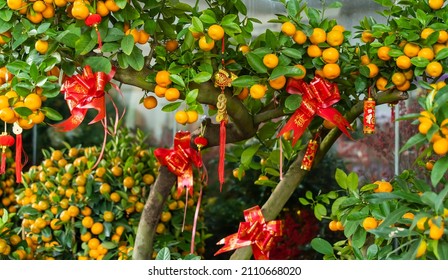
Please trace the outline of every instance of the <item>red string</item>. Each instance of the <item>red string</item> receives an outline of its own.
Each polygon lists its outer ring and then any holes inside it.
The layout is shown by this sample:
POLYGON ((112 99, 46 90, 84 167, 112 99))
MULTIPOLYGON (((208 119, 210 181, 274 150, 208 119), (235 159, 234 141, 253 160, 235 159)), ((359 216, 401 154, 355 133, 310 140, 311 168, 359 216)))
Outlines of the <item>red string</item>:
POLYGON ((6 171, 6 154, 7 153, 3 152, 1 158, 0 173, 0 174, 4 174, 6 171))
POLYGON ((97 27, 95 25, 96 34, 97 32, 98 42, 98 49, 101 50, 102 46, 102 42, 100 33, 97 27))
POLYGON ((18 183, 18 184, 22 182, 22 173, 21 175, 22 168, 22 164, 21 160, 22 156, 22 135, 21 133, 16 135, 16 153, 15 157, 16 169, 16 183, 18 183))
POLYGON ((220 124, 220 143, 219 160, 218 171, 220 186, 220 191, 222 191, 222 186, 224 182, 224 163, 225 155, 226 135, 226 121, 222 120, 220 124))

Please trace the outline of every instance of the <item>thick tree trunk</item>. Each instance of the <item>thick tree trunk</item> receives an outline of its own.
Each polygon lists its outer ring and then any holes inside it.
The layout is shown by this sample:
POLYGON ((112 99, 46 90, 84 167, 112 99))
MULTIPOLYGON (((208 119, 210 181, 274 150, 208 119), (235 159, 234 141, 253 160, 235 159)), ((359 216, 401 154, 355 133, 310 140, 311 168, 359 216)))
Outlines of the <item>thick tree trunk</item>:
POLYGON ((161 166, 159 170, 160 172, 155 183, 151 186, 149 196, 145 205, 139 224, 136 236, 132 258, 135 260, 151 259, 152 256, 155 230, 162 212, 164 204, 177 177, 172 173, 165 166, 161 166))

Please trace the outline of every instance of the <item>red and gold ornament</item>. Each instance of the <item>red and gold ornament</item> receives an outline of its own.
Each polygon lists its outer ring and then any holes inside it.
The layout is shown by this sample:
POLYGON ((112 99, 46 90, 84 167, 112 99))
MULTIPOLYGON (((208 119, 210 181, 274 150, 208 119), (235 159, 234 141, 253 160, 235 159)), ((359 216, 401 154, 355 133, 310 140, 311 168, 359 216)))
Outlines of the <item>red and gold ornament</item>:
POLYGON ((167 166, 170 172, 178 176, 177 192, 180 195, 185 187, 190 195, 193 196, 193 173, 192 164, 199 168, 203 165, 200 154, 190 146, 191 136, 189 131, 180 131, 175 134, 173 149, 157 148, 153 153, 161 165, 167 166))
POLYGON ((15 141, 13 137, 5 132, 2 132, 0 135, 0 146, 2 155, 1 155, 0 174, 4 174, 6 171, 6 148, 11 147, 13 144, 14 146, 15 141))
POLYGON ((363 126, 363 132, 366 134, 371 134, 375 133, 375 109, 376 103, 374 99, 370 97, 364 101, 364 105, 363 126))
MULTIPOLYGON (((108 74, 101 72, 93 72, 91 66, 87 65, 83 69, 81 74, 77 74, 67 78, 62 85, 61 89, 69 108, 71 115, 69 118, 60 123, 53 125, 58 131, 66 132, 77 128, 83 121, 87 113, 88 109, 94 109, 98 112, 96 116, 89 124, 97 123, 101 121, 104 129, 104 136, 102 149, 96 163, 92 168, 96 167, 101 159, 104 152, 108 132, 107 127, 106 104, 106 95, 105 88, 107 84, 109 84, 121 93, 120 89, 114 84, 110 82, 115 73, 115 68, 108 74)), ((114 103, 112 98, 110 98, 115 109, 116 114, 114 132, 116 132, 118 123, 120 119, 117 106, 114 103)))
POLYGON ((239 231, 222 239, 216 244, 224 246, 214 254, 215 256, 221 253, 248 246, 252 246, 253 255, 256 260, 268 260, 270 251, 274 246, 277 239, 283 235, 283 221, 279 220, 266 222, 259 206, 255 206, 244 211, 245 222, 240 222, 239 231))
POLYGON ((328 120, 335 124, 347 137, 352 138, 348 131, 352 129, 350 124, 338 110, 332 107, 332 106, 340 100, 340 95, 338 87, 336 83, 333 83, 317 75, 308 84, 302 80, 289 79, 286 89, 287 92, 291 94, 298 94, 302 95, 302 102, 299 108, 294 113, 289 120, 279 132, 277 137, 281 136, 286 132, 293 130, 293 137, 292 144, 294 145, 303 134, 315 115, 319 115, 323 118, 328 120))
POLYGON ((301 167, 301 169, 308 171, 311 170, 314 160, 319 145, 317 141, 317 137, 313 139, 310 139, 306 149, 305 154, 302 160, 301 167))
POLYGON ((102 17, 98 14, 90 14, 85 20, 85 24, 90 27, 94 27, 95 30, 97 34, 98 42, 98 47, 101 51, 102 46, 102 42, 100 33, 98 29, 98 26, 101 22, 102 17))

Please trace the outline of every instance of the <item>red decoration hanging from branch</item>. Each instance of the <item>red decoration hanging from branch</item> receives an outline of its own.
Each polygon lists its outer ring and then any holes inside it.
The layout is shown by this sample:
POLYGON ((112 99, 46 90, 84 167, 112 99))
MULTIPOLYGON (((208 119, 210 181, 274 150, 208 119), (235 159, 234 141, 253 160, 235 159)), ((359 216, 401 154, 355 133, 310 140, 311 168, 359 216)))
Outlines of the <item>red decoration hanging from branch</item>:
POLYGON ((273 248, 277 238, 282 236, 283 232, 283 222, 279 220, 266 222, 259 206, 255 206, 244 211, 244 217, 247 222, 241 222, 239 228, 238 232, 221 239, 217 244, 220 245, 224 245, 221 249, 216 252, 215 256, 221 253, 247 246, 252 246, 254 258, 258 260, 265 260, 269 259, 269 251, 273 248))
POLYGON ((6 171, 6 148, 11 147, 15 142, 14 138, 10 135, 9 135, 5 132, 4 132, 0 134, 0 146, 2 155, 1 155, 0 174, 4 174, 6 171))
POLYGON ((98 29, 98 24, 100 24, 102 19, 100 15, 98 14, 90 14, 85 20, 85 24, 90 27, 92 27, 93 26, 97 34, 98 42, 98 47, 101 51, 102 46, 102 42, 100 33, 98 29))
POLYGON ((317 135, 314 139, 310 139, 303 159, 302 158, 301 169, 309 171, 311 168, 313 164, 316 152, 317 152, 319 144, 318 145, 317 139, 316 141, 317 135))
MULTIPOLYGON (((61 88, 61 92, 65 93, 65 98, 69 107, 71 115, 68 119, 60 123, 53 125, 57 130, 65 132, 72 130, 79 126, 83 121, 89 108, 99 111, 94 119, 88 123, 91 124, 101 121, 104 129, 104 137, 101 151, 96 163, 92 168, 95 168, 102 158, 104 151, 107 138, 107 124, 105 92, 105 88, 108 83, 118 91, 121 93, 120 89, 114 84, 110 82, 115 73, 115 68, 108 74, 101 72, 96 72, 94 73, 89 65, 88 65, 83 68, 82 74, 77 74, 66 79, 61 88)), ((116 115, 115 120, 114 133, 116 132, 119 120, 123 115, 119 117, 118 109, 113 100, 108 94, 114 107, 116 115)))
POLYGON ((198 167, 202 167, 202 161, 199 153, 190 146, 190 141, 191 139, 190 132, 186 131, 180 131, 175 134, 173 149, 158 148, 154 151, 154 155, 161 164, 166 166, 172 173, 178 176, 178 183, 177 190, 179 195, 181 194, 184 188, 186 188, 190 196, 193 196, 193 175, 192 164, 198 167))
POLYGON ((313 79, 309 84, 308 84, 302 80, 290 79, 287 84, 286 91, 291 94, 298 94, 302 95, 302 102, 300 106, 285 125, 279 132, 277 137, 280 137, 284 133, 293 130, 293 137, 292 144, 294 145, 303 134, 310 123, 316 114, 332 122, 348 137, 352 139, 351 135, 347 132, 352 129, 350 124, 339 111, 331 106, 338 102, 340 99, 340 94, 337 85, 317 75, 313 79))
POLYGON ((376 103, 374 99, 370 97, 368 99, 364 101, 364 105, 363 126, 363 132, 366 134, 371 134, 375 133, 375 109, 376 103))

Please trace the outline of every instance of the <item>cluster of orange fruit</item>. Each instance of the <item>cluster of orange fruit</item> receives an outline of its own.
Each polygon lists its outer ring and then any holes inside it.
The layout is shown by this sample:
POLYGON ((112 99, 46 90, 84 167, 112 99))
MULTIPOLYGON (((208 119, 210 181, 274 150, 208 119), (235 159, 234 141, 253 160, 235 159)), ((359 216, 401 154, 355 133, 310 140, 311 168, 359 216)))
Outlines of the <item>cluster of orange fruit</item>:
MULTIPOLYGON (((377 53, 373 55, 362 54, 361 59, 361 64, 369 67, 370 71, 369 78, 376 78, 376 86, 378 90, 382 91, 396 87, 395 88, 401 91, 405 91, 409 89, 414 75, 414 66, 412 63, 412 58, 427 59, 428 61, 424 71, 429 78, 438 79, 443 73, 443 66, 441 62, 436 59, 437 54, 443 49, 447 47, 448 41, 448 31, 443 29, 437 30, 433 29, 429 23, 428 26, 423 28, 420 32, 420 37, 418 41, 414 42, 408 42, 404 40, 398 43, 397 46, 389 45, 384 45, 377 47, 377 53), (375 59, 379 59, 380 63, 389 63, 394 69, 389 78, 380 73, 377 63, 371 62, 375 59), (438 32, 437 40, 432 44, 427 44, 427 40, 434 32, 438 32), (399 51, 403 54, 393 57, 391 56, 392 51, 399 51)), ((373 43, 376 39, 368 29, 362 32, 361 41, 365 43, 373 43)), ((444 4, 444 0, 432 0, 427 3, 434 10, 440 10, 444 4)))
POLYGON ((36 88, 34 92, 30 93, 25 97, 19 96, 18 93, 13 90, 10 90, 2 95, 0 95, 0 120, 7 123, 11 123, 18 122, 19 126, 25 129, 31 129, 35 124, 39 124, 43 122, 45 118, 45 114, 41 111, 42 103, 45 98, 42 94, 42 88, 36 88), (24 115, 18 113, 24 109, 32 113, 24 115))
MULTIPOLYGON (((281 28, 281 32, 287 36, 291 37, 294 42, 299 45, 309 44, 306 48, 307 55, 312 58, 321 58, 325 65, 320 69, 316 69, 315 73, 321 76, 331 80, 340 76, 341 70, 338 63, 340 54, 339 49, 345 39, 343 32, 345 31, 344 27, 340 25, 336 25, 328 32, 321 28, 314 28, 311 35, 307 36, 302 30, 299 30, 293 22, 287 21, 282 24, 281 28), (325 45, 329 47, 321 47, 325 45)), ((268 90, 268 87, 264 84, 258 83, 251 86, 249 90, 250 96, 254 99, 262 99, 268 90)), ((267 69, 271 70, 278 66, 279 62, 279 56, 275 53, 269 53, 264 55, 262 60, 267 69)), ((284 74, 274 79, 269 79, 268 83, 271 88, 275 90, 280 90, 286 85, 287 79, 284 74)), ((307 70, 301 63, 294 66, 301 69, 303 73, 301 75, 292 77, 294 79, 302 79, 306 76, 307 70)), ((240 51, 244 54, 251 50, 246 46, 241 46, 240 51)), ((247 95, 241 95, 240 99, 244 99, 247 95)))
POLYGON ((431 112, 425 111, 420 112, 419 123, 418 129, 421 134, 426 135, 433 126, 434 125, 438 125, 439 129, 434 133, 430 140, 432 144, 432 148, 435 154, 442 156, 448 153, 448 119, 444 119, 439 123, 434 114, 431 113, 431 112))
POLYGON ((82 20, 86 19, 94 11, 103 17, 108 15, 111 12, 116 12, 120 10, 120 7, 116 4, 115 0, 111 0, 101 1, 103 0, 96 1, 96 12, 87 0, 41 0, 29 1, 33 3, 31 4, 23 0, 7 0, 8 7, 12 10, 19 11, 20 14, 25 15, 32 22, 36 24, 40 23, 45 19, 50 19, 54 17, 55 13, 55 8, 66 8, 68 14, 77 19, 82 20))
POLYGON ((134 235, 134 227, 138 224, 139 218, 143 210, 147 189, 154 179, 149 152, 135 146, 131 152, 135 165, 125 165, 124 159, 118 157, 108 158, 107 162, 94 170, 89 169, 89 164, 98 154, 97 148, 80 148, 72 147, 65 150, 55 150, 38 166, 31 167, 28 173, 23 174, 27 187, 18 193, 16 200, 22 210, 23 216, 22 224, 24 236, 28 244, 32 258, 42 259, 63 258, 94 259, 109 259, 113 258, 126 259, 131 256, 132 245, 127 238, 134 235), (74 252, 69 249, 77 243, 78 252, 74 252))
MULTIPOLYGON (((156 85, 154 89, 154 93, 160 98, 164 98, 168 101, 172 102, 177 101, 180 97, 180 91, 175 87, 169 87, 172 83, 169 71, 165 70, 162 70, 157 72, 155 79, 156 85)), ((175 118, 176 122, 183 125, 187 124, 191 124, 197 121, 199 116, 197 111, 193 110, 180 110, 175 113, 175 118)), ((151 109, 156 107, 158 103, 157 99, 153 96, 147 96, 143 98, 143 104, 147 109, 151 109)))

